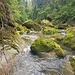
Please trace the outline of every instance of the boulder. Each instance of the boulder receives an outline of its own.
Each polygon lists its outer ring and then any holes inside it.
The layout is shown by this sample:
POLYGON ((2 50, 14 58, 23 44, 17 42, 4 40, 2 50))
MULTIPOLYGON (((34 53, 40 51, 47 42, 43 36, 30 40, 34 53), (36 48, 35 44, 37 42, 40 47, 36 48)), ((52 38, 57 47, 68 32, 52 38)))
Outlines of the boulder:
POLYGON ((45 20, 45 19, 41 21, 41 25, 44 27, 45 26, 54 27, 52 23, 48 20, 45 20))
POLYGON ((41 30, 41 26, 36 22, 30 20, 25 22, 21 25, 24 26, 29 29, 32 30, 40 31, 41 30))
POLYGON ((64 52, 60 46, 61 45, 59 45, 55 42, 52 40, 50 40, 42 38, 39 38, 35 40, 32 44, 30 48, 31 48, 31 52, 34 54, 38 54, 40 52, 49 52, 54 51, 58 57, 65 57, 65 53, 64 52))
POLYGON ((48 35, 52 34, 57 33, 60 31, 54 28, 48 27, 44 27, 42 30, 43 35, 44 34, 48 34, 48 35))

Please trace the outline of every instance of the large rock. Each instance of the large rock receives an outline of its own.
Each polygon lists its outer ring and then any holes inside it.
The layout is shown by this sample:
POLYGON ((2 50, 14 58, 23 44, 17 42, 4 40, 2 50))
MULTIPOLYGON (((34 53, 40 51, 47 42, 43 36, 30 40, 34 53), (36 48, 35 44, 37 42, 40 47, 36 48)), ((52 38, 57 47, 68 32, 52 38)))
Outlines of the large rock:
POLYGON ((70 27, 66 29, 66 33, 73 33, 74 35, 75 31, 75 27, 70 27))
POLYGON ((41 30, 41 26, 37 23, 33 21, 29 20, 31 21, 27 21, 22 25, 28 28, 29 29, 38 31, 41 30))
POLYGON ((45 19, 41 21, 41 25, 44 27, 45 26, 54 27, 52 23, 48 20, 45 19))
POLYGON ((52 34, 57 33, 60 31, 54 28, 48 27, 44 27, 42 30, 43 35, 44 34, 48 34, 48 35, 52 34))
POLYGON ((75 27, 71 27, 67 29, 66 30, 66 35, 63 41, 63 44, 68 47, 72 49, 73 50, 75 50, 75 27))
POLYGON ((65 54, 61 48, 57 43, 52 40, 45 39, 41 38, 36 39, 32 44, 31 47, 31 52, 34 54, 36 54, 40 52, 49 52, 54 51, 58 57, 64 57, 65 55, 65 54))

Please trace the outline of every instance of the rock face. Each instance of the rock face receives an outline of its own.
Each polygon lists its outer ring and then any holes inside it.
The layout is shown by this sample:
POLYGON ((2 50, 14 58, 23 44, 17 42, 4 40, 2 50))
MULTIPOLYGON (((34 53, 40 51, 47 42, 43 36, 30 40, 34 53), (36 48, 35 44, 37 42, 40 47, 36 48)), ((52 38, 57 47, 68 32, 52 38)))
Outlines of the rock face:
POLYGON ((14 23, 13 25, 13 20, 12 15, 8 10, 8 8, 6 4, 2 1, 0 1, 0 27, 2 23, 2 20, 4 25, 4 26, 8 25, 12 27, 15 27, 14 23))
MULTIPOLYGON (((7 1, 3 0, 3 1, 1 0, 0 3, 0 36, 1 34, 0 39, 0 44, 1 46, 3 40, 4 45, 6 46, 10 45, 9 46, 15 49, 20 49, 18 48, 19 46, 19 45, 23 43, 23 42, 19 34, 16 29, 14 21, 12 15, 8 10, 8 8, 5 2, 7 1)), ((17 51, 18 51, 19 50, 17 50, 17 51)))
POLYGON ((32 44, 31 47, 31 52, 35 54, 39 53, 40 52, 49 52, 54 51, 58 57, 64 57, 65 55, 65 54, 61 48, 57 43, 52 40, 45 39, 41 38, 36 39, 32 44))
MULTIPOLYGON (((22 50, 23 46, 23 41, 17 31, 15 26, 14 21, 11 14, 8 10, 8 8, 5 2, 7 1, 3 0, 0 0, 0 60, 1 58, 0 63, 1 64, 3 65, 6 64, 6 57, 8 61, 10 57, 11 58, 14 54, 15 56, 16 52, 21 52, 23 49, 22 50)), ((4 68, 6 68, 2 66, 1 68, 0 66, 0 75, 5 75, 4 72, 4 68)), ((7 72, 7 69, 6 70, 7 72)))

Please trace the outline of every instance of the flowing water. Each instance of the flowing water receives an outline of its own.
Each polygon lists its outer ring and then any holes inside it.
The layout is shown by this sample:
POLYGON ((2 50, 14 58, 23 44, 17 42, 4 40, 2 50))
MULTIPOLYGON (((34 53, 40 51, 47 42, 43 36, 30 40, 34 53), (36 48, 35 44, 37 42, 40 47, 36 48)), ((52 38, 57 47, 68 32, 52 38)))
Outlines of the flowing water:
POLYGON ((67 55, 64 59, 60 59, 55 56, 51 57, 39 57, 35 55, 32 55, 30 52, 30 46, 33 41, 39 37, 39 35, 36 35, 36 32, 35 34, 33 33, 31 34, 26 35, 26 34, 22 36, 25 41, 26 44, 24 49, 24 53, 21 53, 15 57, 14 61, 15 63, 13 69, 13 74, 11 75, 74 75, 73 70, 72 72, 72 68, 69 61, 69 57, 71 56, 68 52, 67 55))

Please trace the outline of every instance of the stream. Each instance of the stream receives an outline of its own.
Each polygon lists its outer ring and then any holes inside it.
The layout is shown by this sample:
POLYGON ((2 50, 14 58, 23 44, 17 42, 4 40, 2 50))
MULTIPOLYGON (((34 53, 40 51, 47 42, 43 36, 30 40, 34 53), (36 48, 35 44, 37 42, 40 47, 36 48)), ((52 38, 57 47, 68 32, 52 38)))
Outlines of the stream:
POLYGON ((66 51, 67 55, 65 58, 61 59, 60 59, 55 56, 51 57, 53 56, 49 57, 48 56, 44 57, 41 57, 34 55, 31 54, 30 50, 30 46, 33 41, 38 38, 39 38, 39 34, 36 32, 37 33, 31 32, 30 34, 26 34, 22 35, 22 37, 25 41, 25 45, 26 44, 24 49, 24 53, 21 53, 15 57, 14 61, 15 63, 13 69, 13 74, 11 75, 74 75, 74 73, 69 61, 69 57, 73 55, 68 52, 67 53, 66 51))

